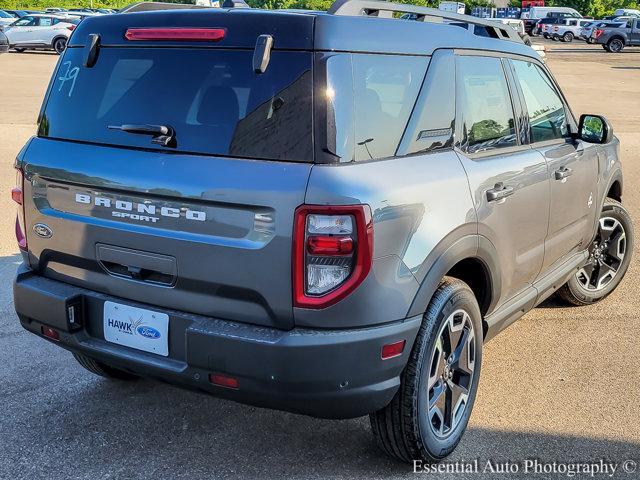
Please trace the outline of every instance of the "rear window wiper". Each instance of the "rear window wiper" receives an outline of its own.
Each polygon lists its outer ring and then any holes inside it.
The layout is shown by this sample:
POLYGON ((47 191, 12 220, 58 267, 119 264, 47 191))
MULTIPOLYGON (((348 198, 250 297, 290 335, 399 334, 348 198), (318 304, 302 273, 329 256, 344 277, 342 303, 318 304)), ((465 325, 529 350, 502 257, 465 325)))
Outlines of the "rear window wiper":
POLYGON ((159 144, 168 147, 176 147, 175 136, 175 132, 172 127, 163 125, 144 125, 124 124, 118 126, 116 125, 108 126, 107 129, 119 130, 127 133, 145 135, 152 135, 152 143, 159 144))

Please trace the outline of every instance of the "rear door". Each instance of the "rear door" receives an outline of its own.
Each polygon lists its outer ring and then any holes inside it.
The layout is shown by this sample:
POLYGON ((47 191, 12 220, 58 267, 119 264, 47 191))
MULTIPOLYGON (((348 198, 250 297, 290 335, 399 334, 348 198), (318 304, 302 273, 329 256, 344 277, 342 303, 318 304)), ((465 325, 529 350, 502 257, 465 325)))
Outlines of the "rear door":
POLYGON ((522 129, 522 113, 518 99, 506 78, 502 60, 496 57, 461 55, 457 57, 457 123, 456 127, 457 151, 467 173, 479 222, 479 234, 488 238, 495 246, 499 256, 502 279, 502 291, 500 303, 510 299, 534 281, 542 266, 549 211, 549 180, 545 159, 526 144, 522 129))
POLYGON ((549 232, 545 244, 545 254, 543 270, 551 268, 569 254, 585 249, 590 238, 595 220, 598 168, 598 157, 595 145, 573 140, 570 131, 576 127, 570 112, 550 75, 541 65, 534 61, 510 60, 513 73, 528 114, 530 144, 544 157, 548 165, 551 180, 550 187, 551 196, 550 205, 549 232))
POLYGON ((125 299, 213 317, 290 329, 293 324, 291 277, 292 236, 294 209, 302 203, 313 158, 311 51, 272 51, 268 67, 263 74, 253 72, 253 49, 175 45, 149 48, 143 41, 121 46, 102 45, 95 66, 84 67, 85 51, 76 41, 67 49, 52 82, 47 103, 40 120, 38 138, 33 139, 24 157, 25 184, 27 233, 31 265, 45 276, 125 299), (163 126, 176 133, 167 145, 156 136, 128 131, 124 125, 163 126), (33 225, 46 224, 54 233, 48 239, 33 234, 33 225))

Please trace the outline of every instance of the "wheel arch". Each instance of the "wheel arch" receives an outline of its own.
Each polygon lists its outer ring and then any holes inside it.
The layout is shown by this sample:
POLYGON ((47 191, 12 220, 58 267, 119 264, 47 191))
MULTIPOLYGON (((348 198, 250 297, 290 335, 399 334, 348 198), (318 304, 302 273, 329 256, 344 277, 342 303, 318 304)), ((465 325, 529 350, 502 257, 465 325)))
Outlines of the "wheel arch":
POLYGON ((63 39, 67 41, 68 41, 69 37, 65 35, 59 34, 52 39, 50 46, 53 48, 57 40, 63 39))
POLYGON ((607 43, 609 43, 613 40, 618 39, 622 41, 625 46, 627 45, 627 41, 626 41, 625 37, 619 34, 614 34, 607 39, 607 43))
POLYGON ((486 332, 487 325, 484 321, 484 316, 494 310, 500 296, 501 282, 499 259, 496 249, 486 237, 479 235, 467 235, 451 243, 431 264, 412 303, 407 316, 418 315, 425 312, 441 280, 446 276, 454 277, 467 283, 473 292, 478 302, 483 318, 483 326, 486 332))
POLYGON ((614 199, 619 202, 623 201, 622 200, 622 176, 618 173, 610 182, 609 186, 607 189, 605 197, 614 199))

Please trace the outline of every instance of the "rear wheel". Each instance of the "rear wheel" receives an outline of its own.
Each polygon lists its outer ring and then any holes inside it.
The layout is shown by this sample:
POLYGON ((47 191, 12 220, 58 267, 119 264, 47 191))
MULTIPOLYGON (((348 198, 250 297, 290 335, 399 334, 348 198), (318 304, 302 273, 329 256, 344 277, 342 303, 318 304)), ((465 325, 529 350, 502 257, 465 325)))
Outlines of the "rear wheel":
POLYGON ((621 52, 624 48, 624 43, 621 39, 617 38, 615 38, 610 40, 607 44, 608 48, 608 52, 609 51, 613 53, 617 53, 621 52))
POLYGON ((562 36, 562 40, 565 42, 570 43, 574 40, 574 36, 572 32, 567 32, 562 36))
POLYGON ((568 282, 559 289, 558 294, 560 298, 572 305, 586 305, 600 301, 612 292, 619 284, 627 271, 632 255, 634 239, 633 225, 630 216, 620 203, 611 199, 606 199, 599 221, 598 231, 595 238, 590 247, 588 263, 581 268, 568 282))
POLYGON ((53 48, 55 52, 59 55, 63 53, 66 47, 67 43, 67 39, 65 38, 57 38, 53 43, 53 48))
POLYGON ((23 48, 14 48, 14 49, 17 53, 21 53, 25 51, 25 49, 23 48))
POLYGON ((548 33, 544 33, 542 34, 543 38, 547 39, 551 38, 550 37, 548 33))
POLYGON ((94 374, 107 378, 121 380, 134 380, 140 378, 135 375, 115 368, 80 353, 73 353, 74 357, 82 367, 94 374))
POLYGON ((381 449, 389 455, 405 462, 420 459, 427 462, 438 461, 451 453, 460 441, 468 423, 477 391, 482 355, 482 333, 481 314, 475 297, 468 285, 459 280, 447 277, 440 284, 433 297, 425 314, 407 365, 401 376, 401 385, 391 403, 386 407, 370 415, 372 431, 381 449))

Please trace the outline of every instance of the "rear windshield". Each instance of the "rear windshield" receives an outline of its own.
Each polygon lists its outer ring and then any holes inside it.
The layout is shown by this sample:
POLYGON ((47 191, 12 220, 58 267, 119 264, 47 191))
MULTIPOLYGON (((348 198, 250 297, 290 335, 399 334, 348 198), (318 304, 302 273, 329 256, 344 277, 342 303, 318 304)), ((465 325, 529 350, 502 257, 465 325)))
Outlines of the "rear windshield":
POLYGON ((243 50, 160 48, 101 48, 96 65, 91 68, 83 67, 84 56, 82 48, 68 48, 54 79, 39 130, 40 136, 105 144, 236 157, 299 161, 313 161, 312 126, 312 53, 273 51, 265 74, 255 74, 252 67, 253 51, 243 50), (124 125, 170 126, 175 132, 175 146, 163 147, 153 143, 151 135, 127 133, 113 128, 124 125))

